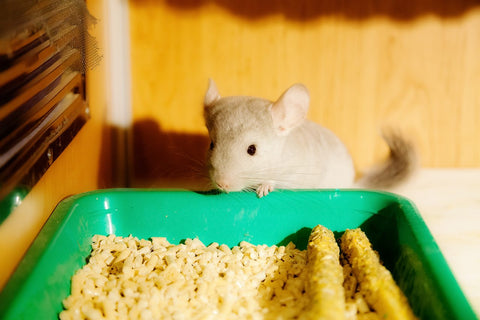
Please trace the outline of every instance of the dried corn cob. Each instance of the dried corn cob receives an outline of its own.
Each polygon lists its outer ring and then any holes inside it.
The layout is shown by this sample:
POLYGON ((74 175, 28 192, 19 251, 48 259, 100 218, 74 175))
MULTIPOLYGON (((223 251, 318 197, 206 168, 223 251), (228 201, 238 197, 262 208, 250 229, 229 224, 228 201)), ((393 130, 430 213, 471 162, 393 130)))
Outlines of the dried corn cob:
POLYGON ((343 269, 344 282, 343 285, 345 293, 345 298, 348 302, 348 300, 353 300, 357 289, 357 280, 354 274, 353 273, 351 266, 344 256, 343 252, 341 252, 340 255, 340 263, 343 269))
POLYGON ((353 272, 359 283, 360 289, 370 307, 377 312, 381 319, 416 319, 408 304, 407 300, 400 289, 396 284, 389 271, 380 263, 378 255, 372 248, 368 239, 361 229, 346 230, 341 239, 341 248, 342 252, 351 265, 353 272))
POLYGON ((306 286, 306 293, 309 295, 310 303, 305 314, 305 319, 345 319, 345 301, 343 285, 343 270, 339 261, 339 248, 335 240, 333 232, 322 226, 318 225, 311 231, 307 249, 307 267, 308 275, 306 286))

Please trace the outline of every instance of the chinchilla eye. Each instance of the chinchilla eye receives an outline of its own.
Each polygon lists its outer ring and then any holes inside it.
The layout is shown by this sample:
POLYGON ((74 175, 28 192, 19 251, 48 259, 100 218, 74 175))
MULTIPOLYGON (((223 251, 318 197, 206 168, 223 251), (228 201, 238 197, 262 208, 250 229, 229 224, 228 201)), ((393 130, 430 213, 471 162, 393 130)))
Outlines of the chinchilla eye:
POLYGON ((212 140, 210 143, 209 149, 210 147, 210 150, 213 150, 214 148, 214 144, 212 140))
POLYGON ((256 153, 256 146, 253 144, 249 146, 247 150, 247 153, 252 156, 256 153))

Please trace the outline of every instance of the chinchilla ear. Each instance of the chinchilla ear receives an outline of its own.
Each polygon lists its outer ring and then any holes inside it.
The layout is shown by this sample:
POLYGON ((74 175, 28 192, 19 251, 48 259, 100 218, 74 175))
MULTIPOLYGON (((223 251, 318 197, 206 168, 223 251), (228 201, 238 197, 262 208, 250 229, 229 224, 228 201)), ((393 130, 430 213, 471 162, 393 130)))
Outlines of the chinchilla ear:
POLYGON ((307 88, 301 84, 294 84, 282 94, 278 100, 272 104, 270 110, 274 127, 278 135, 286 135, 293 129, 302 123, 306 117, 310 100, 309 94, 307 88))
POLYGON ((216 86, 215 82, 211 79, 209 79, 209 83, 208 88, 205 95, 204 102, 204 107, 207 108, 212 105, 221 98, 218 92, 217 86, 216 86))

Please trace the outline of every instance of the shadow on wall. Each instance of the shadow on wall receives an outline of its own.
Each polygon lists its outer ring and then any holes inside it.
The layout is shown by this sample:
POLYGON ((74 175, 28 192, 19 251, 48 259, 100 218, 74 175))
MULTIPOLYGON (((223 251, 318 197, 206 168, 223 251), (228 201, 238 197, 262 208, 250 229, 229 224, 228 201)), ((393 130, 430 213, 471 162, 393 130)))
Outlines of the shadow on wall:
POLYGON ((116 169, 112 167, 115 163, 114 159, 118 156, 115 152, 116 151, 113 147, 112 139, 115 133, 118 129, 111 126, 106 125, 102 127, 101 136, 101 148, 99 158, 99 171, 97 177, 97 182, 98 188, 125 187, 125 184, 115 181, 114 181, 116 169))
POLYGON ((207 190, 209 185, 205 161, 210 139, 206 135, 168 132, 163 131, 155 120, 149 119, 142 119, 135 122, 132 129, 131 154, 131 160, 130 187, 159 187, 182 188, 200 190, 207 190))
MULTIPOLYGON (((414 1, 392 0, 379 1, 375 0, 348 0, 339 2, 328 0, 291 0, 287 1, 283 0, 262 1, 254 0, 164 0, 166 4, 177 10, 195 10, 212 3, 228 10, 233 14, 246 19, 258 19, 270 15, 280 14, 289 19, 301 21, 323 17, 336 16, 354 20, 362 20, 380 16, 401 21, 411 20, 426 15, 432 14, 447 18, 455 18, 474 8, 480 8, 480 2, 476 0, 418 0, 414 1)), ((158 5, 158 0, 132 0, 136 5, 158 5)))

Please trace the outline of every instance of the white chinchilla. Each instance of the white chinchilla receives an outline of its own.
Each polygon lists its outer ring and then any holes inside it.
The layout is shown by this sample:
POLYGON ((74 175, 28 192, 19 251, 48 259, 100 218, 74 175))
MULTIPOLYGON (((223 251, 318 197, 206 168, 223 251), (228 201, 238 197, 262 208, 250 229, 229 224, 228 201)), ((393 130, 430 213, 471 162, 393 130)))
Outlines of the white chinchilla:
POLYGON ((338 137, 329 130, 306 119, 310 99, 308 91, 302 84, 296 84, 287 89, 275 103, 261 98, 242 96, 221 97, 213 80, 209 80, 209 86, 204 99, 204 117, 211 141, 208 160, 210 178, 216 187, 224 191, 256 190, 258 197, 265 196, 275 188, 288 189, 345 188, 354 187, 377 188, 388 187, 405 179, 413 170, 416 164, 416 156, 412 146, 399 135, 392 132, 383 135, 391 150, 389 160, 383 165, 355 183, 355 171, 350 154, 338 137))

